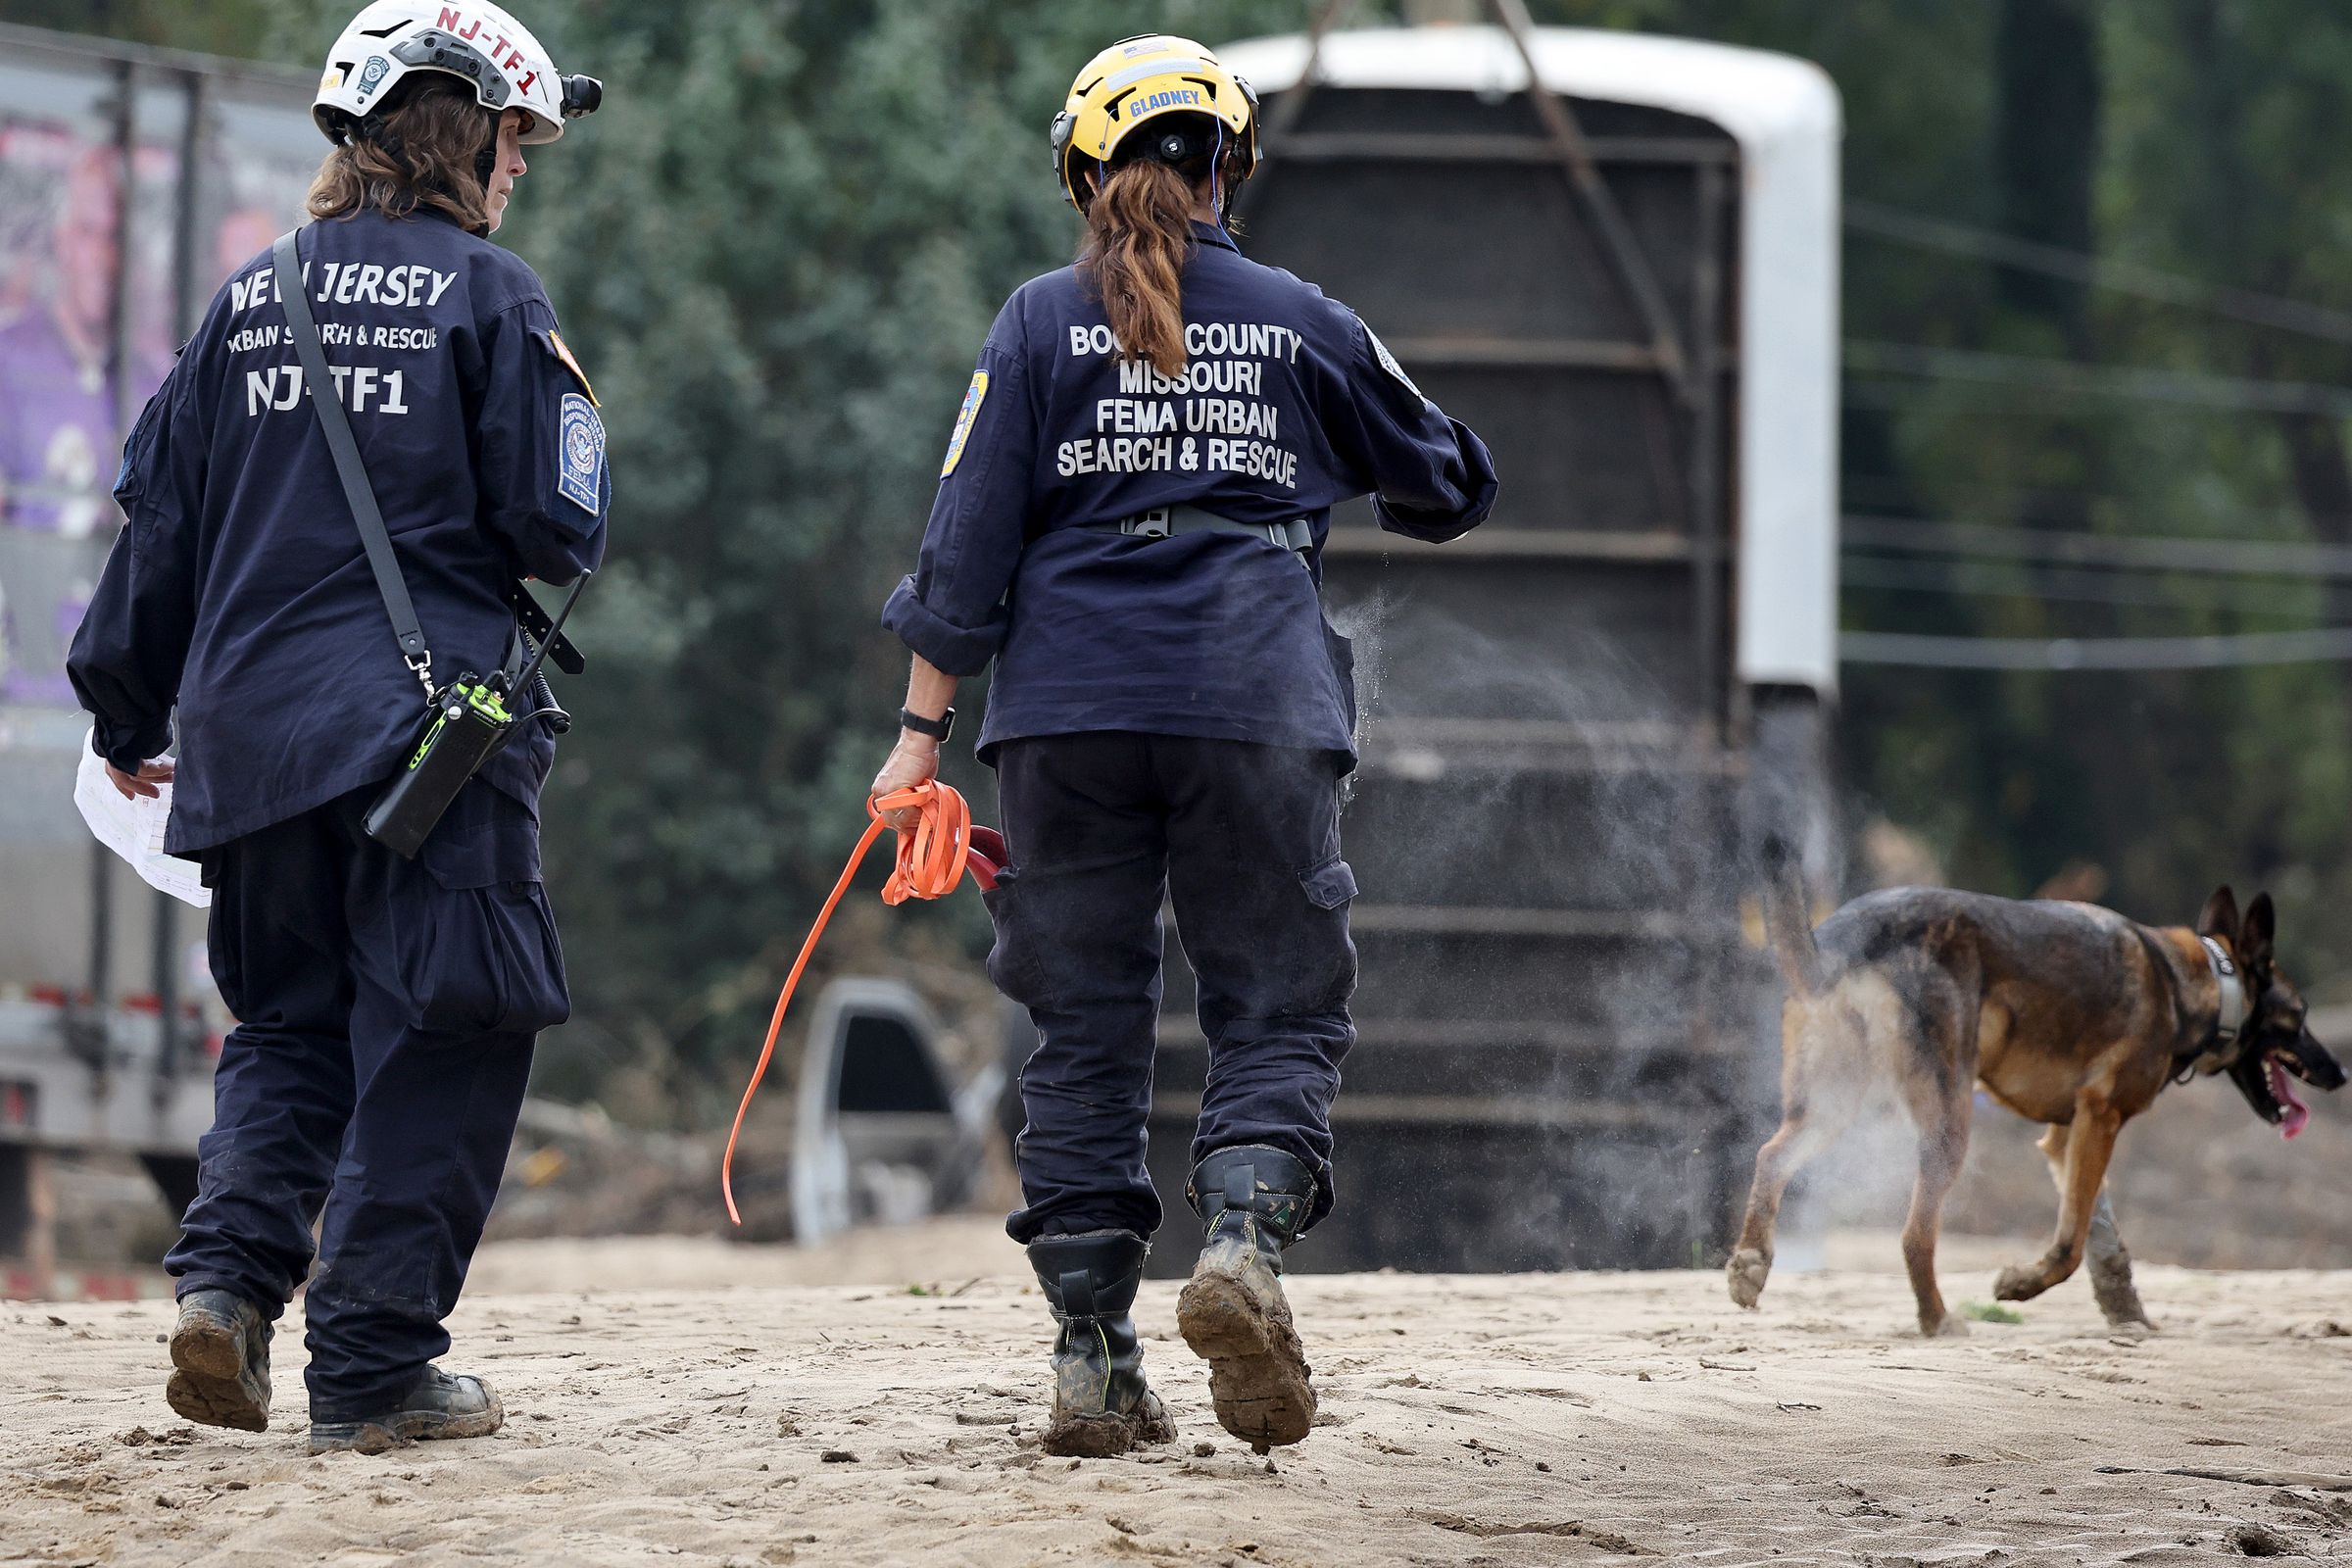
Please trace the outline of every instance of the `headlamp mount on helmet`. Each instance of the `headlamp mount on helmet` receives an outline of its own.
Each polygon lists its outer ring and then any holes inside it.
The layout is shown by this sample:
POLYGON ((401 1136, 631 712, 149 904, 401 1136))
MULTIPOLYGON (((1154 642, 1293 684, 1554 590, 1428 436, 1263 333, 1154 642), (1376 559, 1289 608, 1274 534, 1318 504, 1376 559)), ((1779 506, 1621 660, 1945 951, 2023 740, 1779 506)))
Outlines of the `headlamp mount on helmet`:
MULTIPOLYGON (((412 35, 390 50, 393 57, 412 69, 434 70, 459 75, 474 84, 480 103, 494 113, 504 112, 514 94, 506 75, 479 50, 440 28, 427 28, 412 35)), ((565 121, 584 117, 600 108, 604 88, 600 79, 582 74, 561 75, 560 115, 565 121)))
POLYGON ((494 113, 503 112, 513 94, 507 78, 486 56, 473 47, 439 28, 427 28, 409 36, 389 51, 393 58, 412 69, 432 70, 458 75, 473 83, 483 106, 494 113))

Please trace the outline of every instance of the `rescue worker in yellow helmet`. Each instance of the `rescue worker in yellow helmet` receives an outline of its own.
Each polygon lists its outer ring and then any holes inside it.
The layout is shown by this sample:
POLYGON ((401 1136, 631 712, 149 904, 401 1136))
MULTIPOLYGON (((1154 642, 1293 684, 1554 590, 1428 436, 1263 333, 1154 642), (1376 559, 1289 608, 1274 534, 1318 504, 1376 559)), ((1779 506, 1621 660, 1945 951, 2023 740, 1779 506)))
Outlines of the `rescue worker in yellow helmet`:
POLYGON ((1320 554, 1333 504, 1371 492, 1383 526, 1416 540, 1455 538, 1488 515, 1496 484, 1486 446, 1426 399, 1354 314, 1293 275, 1244 260, 1224 224, 1234 192, 1258 163, 1251 91, 1198 43, 1155 35, 1122 41, 1087 63, 1051 131, 1056 178, 1088 223, 1077 262, 1016 290, 992 327, 951 437, 919 562, 883 615, 915 656, 897 745, 873 785, 880 794, 932 778, 957 680, 997 662, 979 756, 998 770, 1010 863, 987 897, 997 931, 990 974, 1033 1020, 1039 1041, 1020 1077, 1027 1122, 1016 1151, 1025 1202, 1009 1219, 1058 1322, 1049 1452, 1100 1456, 1174 1436, 1144 1377, 1130 1308, 1161 1208, 1145 1167, 1145 1131, 1161 986, 1161 904, 1168 897, 1195 975, 1210 1057, 1187 1196, 1208 1231, 1178 1314, 1188 1344, 1210 1362, 1213 1403, 1227 1430, 1260 1447, 1304 1439, 1316 1405, 1280 1280, 1282 1252, 1332 1204, 1330 1109, 1352 1032, 1347 1006, 1356 976, 1347 906, 1356 888, 1339 842, 1340 782, 1354 765, 1350 653, 1319 612, 1320 554))

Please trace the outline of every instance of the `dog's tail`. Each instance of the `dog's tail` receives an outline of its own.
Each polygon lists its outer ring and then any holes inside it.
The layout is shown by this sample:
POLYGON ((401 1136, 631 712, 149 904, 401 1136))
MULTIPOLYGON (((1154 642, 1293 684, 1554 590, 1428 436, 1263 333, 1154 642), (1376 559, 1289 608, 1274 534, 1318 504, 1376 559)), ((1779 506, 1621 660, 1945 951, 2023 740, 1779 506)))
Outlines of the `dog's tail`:
POLYGON ((1812 933, 1811 906, 1796 847, 1778 832, 1768 834, 1763 841, 1764 883, 1762 897, 1766 934, 1775 956, 1793 994, 1812 995, 1826 988, 1827 978, 1822 956, 1812 933))

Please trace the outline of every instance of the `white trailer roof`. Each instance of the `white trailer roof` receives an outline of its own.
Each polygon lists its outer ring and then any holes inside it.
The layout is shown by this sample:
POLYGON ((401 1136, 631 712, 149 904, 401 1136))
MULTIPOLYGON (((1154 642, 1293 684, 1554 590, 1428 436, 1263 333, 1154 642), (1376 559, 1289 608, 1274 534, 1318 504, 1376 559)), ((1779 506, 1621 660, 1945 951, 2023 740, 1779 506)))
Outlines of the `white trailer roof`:
MULTIPOLYGON (((1820 68, 1790 56, 1637 32, 1547 28, 1537 31, 1533 52, 1545 86, 1567 97, 1654 107, 1704 119, 1736 138, 1742 153, 1738 464, 1739 570, 1736 659, 1741 680, 1835 689, 1837 674, 1837 476, 1840 100, 1820 68)), ((1526 66, 1508 34, 1491 25, 1346 30, 1326 35, 1318 62, 1317 84, 1360 88, 1427 88, 1508 94, 1527 88, 1526 66)), ((1308 39, 1293 34, 1220 47, 1218 57, 1269 98, 1297 83, 1308 59, 1308 39)))

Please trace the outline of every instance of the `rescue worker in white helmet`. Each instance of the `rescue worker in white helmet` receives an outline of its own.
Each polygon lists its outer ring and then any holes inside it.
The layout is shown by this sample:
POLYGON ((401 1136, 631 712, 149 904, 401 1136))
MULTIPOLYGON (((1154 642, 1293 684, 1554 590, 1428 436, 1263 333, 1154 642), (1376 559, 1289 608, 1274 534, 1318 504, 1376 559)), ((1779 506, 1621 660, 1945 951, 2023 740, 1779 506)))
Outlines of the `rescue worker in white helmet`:
POLYGON ((1446 541, 1485 518, 1497 489, 1486 446, 1423 396, 1359 318, 1306 282, 1244 259, 1223 220, 1236 188, 1255 168, 1257 123, 1250 90, 1197 42, 1152 35, 1116 43, 1081 70, 1052 132, 1056 180, 1087 220, 1077 264, 1025 283, 997 317, 952 433, 918 564, 883 615, 914 655, 898 743, 872 786, 879 795, 932 778, 957 682, 996 662, 979 756, 997 769, 1010 863, 987 897, 997 932, 990 974, 1034 1022, 1038 1043, 1020 1077, 1027 1123, 1016 1148, 1025 1205, 1008 1218, 1058 1322, 1049 1452, 1108 1455, 1174 1433, 1144 1378, 1130 1308, 1161 1207, 1146 1170, 1146 1126, 1161 983, 1160 906, 1167 897, 1194 972, 1210 1056, 1187 1195, 1207 1232, 1178 1313, 1187 1343, 1209 1361, 1215 1412, 1228 1431, 1259 1447, 1304 1439, 1316 1405, 1279 1277, 1283 1250, 1330 1209, 1331 1109, 1352 1030, 1347 1007, 1356 975, 1347 906, 1356 888, 1339 843, 1340 781, 1354 766, 1350 654, 1319 612, 1320 558, 1333 504, 1371 492, 1382 526, 1414 539, 1446 541))
POLYGON ((166 848, 199 860, 211 889, 212 972, 236 1018, 216 1066, 216 1118, 199 1145, 199 1190, 166 1261, 179 1298, 167 1400, 189 1421, 259 1431, 270 1422, 271 1327, 306 1277, 310 1449, 380 1448, 402 1441, 488 1435, 505 1413, 488 1386, 433 1364, 504 1168, 538 1031, 566 1017, 567 982, 541 876, 536 805, 563 719, 516 655, 546 633, 519 581, 571 582, 601 560, 610 491, 595 398, 529 266, 493 243, 530 147, 553 142, 602 95, 589 77, 564 77, 525 27, 482 0, 378 0, 355 16, 329 53, 314 114, 333 145, 314 182, 290 266, 265 251, 229 278, 127 439, 116 495, 126 516, 68 662, 113 780, 127 795, 175 785, 166 848), (369 806, 420 757, 429 702, 480 702, 492 671, 513 672, 512 740, 467 776, 410 858, 370 823, 369 806), (290 297, 308 309, 326 375, 306 377, 290 297), (356 447, 356 492, 328 432, 337 404, 356 447))

